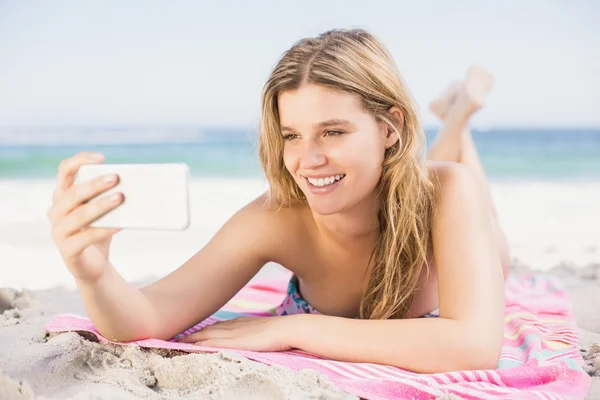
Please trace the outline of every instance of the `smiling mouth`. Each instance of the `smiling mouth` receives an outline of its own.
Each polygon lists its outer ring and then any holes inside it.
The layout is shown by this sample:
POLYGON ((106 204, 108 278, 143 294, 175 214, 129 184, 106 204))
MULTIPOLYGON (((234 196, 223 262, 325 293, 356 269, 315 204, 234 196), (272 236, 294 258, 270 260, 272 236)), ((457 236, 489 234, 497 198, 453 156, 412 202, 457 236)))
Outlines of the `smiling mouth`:
POLYGON ((316 187, 326 187, 331 185, 337 182, 342 180, 347 175, 345 174, 339 174, 337 175, 333 175, 329 177, 321 178, 306 178, 310 185, 316 187))

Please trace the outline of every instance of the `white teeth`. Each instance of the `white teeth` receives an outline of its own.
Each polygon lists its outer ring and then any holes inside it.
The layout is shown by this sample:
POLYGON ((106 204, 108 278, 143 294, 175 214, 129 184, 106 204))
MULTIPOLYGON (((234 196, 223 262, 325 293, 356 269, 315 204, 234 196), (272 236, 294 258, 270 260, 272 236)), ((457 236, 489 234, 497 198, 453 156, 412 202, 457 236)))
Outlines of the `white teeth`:
POLYGON ((326 186, 332 184, 337 181, 345 177, 345 174, 341 174, 333 176, 324 178, 312 179, 314 178, 308 178, 308 180, 311 184, 315 186, 320 187, 326 186))

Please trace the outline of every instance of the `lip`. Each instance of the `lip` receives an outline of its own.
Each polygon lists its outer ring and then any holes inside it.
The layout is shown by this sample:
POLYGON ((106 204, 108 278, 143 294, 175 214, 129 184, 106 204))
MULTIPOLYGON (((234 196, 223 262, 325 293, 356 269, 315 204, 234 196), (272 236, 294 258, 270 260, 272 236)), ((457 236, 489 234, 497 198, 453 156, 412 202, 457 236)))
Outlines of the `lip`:
MULTIPOLYGON (((308 177, 305 177, 306 184, 310 192, 314 194, 323 195, 328 194, 334 191, 340 186, 343 179, 338 180, 332 184, 322 187, 318 187, 313 185, 308 181, 308 177)), ((310 176, 311 179, 315 179, 329 177, 334 175, 318 175, 310 176)))

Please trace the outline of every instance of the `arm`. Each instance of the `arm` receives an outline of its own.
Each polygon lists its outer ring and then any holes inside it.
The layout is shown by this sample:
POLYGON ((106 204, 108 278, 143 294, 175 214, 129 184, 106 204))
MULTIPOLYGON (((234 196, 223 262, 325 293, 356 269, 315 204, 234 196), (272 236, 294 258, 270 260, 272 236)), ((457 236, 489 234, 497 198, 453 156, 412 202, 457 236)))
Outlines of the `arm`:
POLYGON ((452 166, 440 171, 440 189, 437 202, 438 209, 433 225, 433 246, 437 269, 440 318, 431 318, 392 320, 356 320, 318 315, 294 315, 296 329, 292 331, 291 346, 328 358, 346 361, 379 363, 393 365, 418 372, 431 373, 464 369, 480 369, 495 368, 498 360, 503 339, 504 283, 498 252, 494 244, 489 214, 478 186, 466 169, 459 166, 452 166))
POLYGON ((77 283, 89 316, 97 329, 104 336, 115 341, 131 341, 150 337, 168 339, 208 317, 219 309, 253 277, 265 263, 270 226, 264 204, 263 195, 238 212, 222 227, 207 245, 176 270, 162 279, 141 289, 137 289, 125 281, 112 265, 108 266, 103 276, 92 284, 77 283))

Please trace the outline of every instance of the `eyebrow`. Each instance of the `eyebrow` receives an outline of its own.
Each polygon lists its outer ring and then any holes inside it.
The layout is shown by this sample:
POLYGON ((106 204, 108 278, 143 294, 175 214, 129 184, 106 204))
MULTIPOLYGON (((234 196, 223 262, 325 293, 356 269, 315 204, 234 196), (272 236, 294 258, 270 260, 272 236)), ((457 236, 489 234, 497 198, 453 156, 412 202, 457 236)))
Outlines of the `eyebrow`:
MULTIPOLYGON (((344 125, 351 125, 351 122, 347 120, 343 119, 332 119, 324 121, 314 125, 315 128, 323 128, 331 126, 344 125)), ((288 130, 292 131, 295 130, 291 127, 281 125, 280 129, 281 131, 288 130)))

